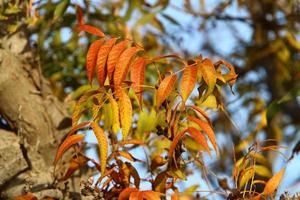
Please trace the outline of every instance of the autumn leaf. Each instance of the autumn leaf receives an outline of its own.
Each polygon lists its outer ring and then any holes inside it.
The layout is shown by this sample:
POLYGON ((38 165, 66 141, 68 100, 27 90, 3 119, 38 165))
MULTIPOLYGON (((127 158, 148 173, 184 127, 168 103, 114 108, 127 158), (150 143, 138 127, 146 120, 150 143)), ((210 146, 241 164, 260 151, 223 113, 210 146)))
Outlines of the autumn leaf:
POLYGON ((172 91, 174 86, 177 79, 177 78, 176 74, 172 74, 172 75, 165 77, 160 84, 158 90, 157 88, 156 99, 156 107, 159 108, 163 101, 170 95, 172 91))
POLYGON ((33 193, 27 192, 29 193, 19 196, 15 197, 14 200, 38 200, 38 199, 33 193))
POLYGON ((186 130, 183 131, 178 133, 174 138, 169 149, 168 154, 169 159, 171 159, 174 151, 179 141, 184 135, 186 130))
POLYGON ((88 127, 90 124, 90 122, 83 122, 77 125, 72 127, 72 128, 68 133, 67 137, 71 136, 72 135, 77 131, 80 129, 88 127))
POLYGON ((78 134, 76 135, 72 135, 66 138, 64 141, 59 147, 56 154, 54 161, 54 166, 60 158, 61 158, 65 151, 71 147, 71 146, 80 142, 84 139, 84 134, 78 134))
POLYGON ((125 91, 121 88, 120 91, 119 101, 118 101, 120 112, 120 119, 121 123, 123 140, 126 140, 130 130, 132 121, 132 106, 131 101, 129 97, 125 91))
POLYGON ((195 86, 197 79, 197 67, 195 66, 186 66, 183 72, 182 79, 180 84, 181 94, 184 103, 186 101, 193 90, 195 86))
POLYGON ((127 188, 123 190, 120 194, 118 198, 118 200, 128 200, 130 196, 130 194, 134 192, 138 192, 139 190, 135 188, 127 188))
POLYGON ((111 38, 103 44, 100 48, 98 52, 97 59, 97 72, 98 81, 100 86, 103 86, 105 81, 107 71, 106 68, 106 64, 107 58, 111 49, 115 43, 117 39, 118 38, 111 38))
POLYGON ((202 131, 197 130, 197 129, 192 127, 188 127, 186 131, 190 134, 193 139, 206 150, 209 154, 210 156, 210 150, 208 145, 206 141, 206 139, 201 132, 202 131))
POLYGON ((113 46, 108 56, 107 63, 107 74, 109 78, 111 85, 112 83, 114 70, 115 70, 116 63, 117 63, 122 52, 124 51, 128 44, 129 43, 128 40, 124 40, 113 46))
POLYGON ((198 69, 201 73, 204 80, 208 87, 204 97, 203 96, 203 100, 210 95, 213 91, 215 87, 217 78, 215 68, 211 60, 208 59, 204 59, 200 64, 198 67, 198 69))
POLYGON ((115 85, 119 85, 124 81, 129 70, 130 62, 135 54, 142 49, 138 47, 131 47, 127 49, 121 54, 119 59, 116 64, 113 79, 115 85))
POLYGON ((281 181, 285 171, 285 168, 282 169, 271 178, 270 178, 266 184, 264 189, 262 193, 262 194, 267 196, 273 194, 278 187, 281 181))
POLYGON ((81 167, 85 165, 89 160, 88 158, 80 154, 74 158, 73 157, 69 163, 69 166, 67 171, 65 175, 61 178, 60 177, 59 181, 64 181, 68 179, 73 173, 81 167))
POLYGON ((187 117, 188 121, 191 121, 199 125, 199 126, 207 135, 213 146, 215 150, 216 152, 217 150, 217 145, 215 135, 213 130, 210 124, 194 117, 190 116, 187 117))
POLYGON ((208 116, 208 115, 205 111, 194 105, 189 105, 186 107, 191 108, 195 111, 196 111, 197 114, 199 114, 206 119, 207 122, 212 126, 210 119, 208 116))
POLYGON ((129 139, 131 140, 126 140, 121 142, 122 147, 124 145, 145 145, 144 141, 136 139, 129 139))
POLYGON ((97 63, 97 58, 98 52, 100 48, 103 43, 104 40, 103 39, 99 39, 91 44, 88 51, 86 58, 86 63, 87 77, 90 83, 92 83, 92 80, 94 76, 95 67, 97 63))
POLYGON ((142 191, 141 190, 143 199, 150 200, 160 200, 161 198, 160 199, 161 194, 158 192, 153 191, 149 190, 145 191, 142 191))
POLYGON ((93 122, 92 121, 91 126, 97 139, 99 145, 100 153, 100 160, 101 170, 101 174, 104 174, 106 169, 107 158, 108 154, 108 143, 107 138, 104 132, 100 126, 99 127, 98 123, 93 122))
POLYGON ((78 5, 76 5, 76 13, 77 23, 80 25, 84 24, 83 12, 81 7, 78 5))
POLYGON ((134 180, 134 184, 136 188, 139 188, 140 182, 140 177, 137 170, 130 164, 132 163, 126 162, 125 163, 130 172, 130 174, 133 178, 134 180))
POLYGON ((235 83, 238 76, 235 71, 234 67, 231 64, 224 60, 219 60, 219 61, 214 64, 214 65, 218 66, 222 64, 226 66, 229 70, 229 72, 227 74, 223 75, 223 79, 224 78, 226 82, 228 82, 231 87, 234 83, 235 83))
POLYGON ((162 156, 158 155, 156 156, 151 160, 151 164, 150 167, 151 171, 153 171, 157 168, 165 164, 166 162, 165 158, 164 160, 162 156))
POLYGON ((143 89, 142 85, 144 84, 145 74, 146 59, 142 57, 138 58, 133 62, 133 63, 131 67, 131 71, 130 75, 132 83, 132 87, 137 96, 140 107, 142 107, 142 93, 143 89))
POLYGON ((109 94, 108 96, 110 104, 113 114, 113 118, 112 129, 115 134, 117 133, 120 128, 119 113, 119 107, 117 102, 113 97, 113 96, 109 94))
POLYGON ((88 32, 88 33, 101 37, 105 37, 105 34, 99 29, 93 26, 85 24, 80 24, 77 26, 80 31, 88 32))

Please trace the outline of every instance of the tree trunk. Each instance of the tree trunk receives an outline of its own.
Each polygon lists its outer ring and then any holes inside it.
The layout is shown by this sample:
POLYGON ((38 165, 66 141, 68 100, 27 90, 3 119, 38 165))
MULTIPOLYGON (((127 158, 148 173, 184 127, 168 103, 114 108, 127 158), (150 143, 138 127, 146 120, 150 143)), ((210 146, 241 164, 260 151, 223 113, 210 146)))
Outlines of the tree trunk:
MULTIPOLYGON (((61 142, 67 130, 72 123, 63 105, 52 93, 47 80, 42 75, 38 60, 32 49, 29 45, 29 41, 24 32, 18 31, 12 35, 0 36, 0 120, 5 119, 11 130, 9 131, 0 128, 0 199, 10 199, 15 196, 23 194, 29 191, 34 193, 39 199, 48 196, 54 197, 61 200, 65 195, 61 189, 57 189, 54 177, 52 164, 57 147, 61 142)), ((73 185, 79 186, 79 182, 73 185)), ((78 188, 74 189, 78 193, 78 188)), ((2 125, 6 123, 2 122, 2 125)))

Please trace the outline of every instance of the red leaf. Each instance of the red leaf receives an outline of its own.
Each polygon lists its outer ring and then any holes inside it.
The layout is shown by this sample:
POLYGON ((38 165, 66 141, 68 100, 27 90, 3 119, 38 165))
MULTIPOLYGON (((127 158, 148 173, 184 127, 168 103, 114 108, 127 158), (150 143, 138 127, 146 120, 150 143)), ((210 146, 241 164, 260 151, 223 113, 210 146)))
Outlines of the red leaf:
POLYGON ((78 27, 80 31, 88 32, 88 33, 102 37, 105 37, 105 34, 99 29, 93 26, 85 24, 79 24, 78 27))
POLYGON ((84 24, 83 12, 82 11, 81 7, 78 5, 76 5, 76 11, 77 23, 80 25, 84 24))
POLYGON ((141 57, 137 59, 136 59, 132 65, 131 68, 131 77, 132 85, 133 89, 137 96, 140 107, 142 106, 142 93, 143 89, 142 85, 144 84, 145 74, 145 70, 146 62, 145 58, 141 57))
POLYGON ((113 46, 108 56, 107 63, 107 72, 110 82, 111 83, 112 83, 114 70, 115 70, 116 63, 117 63, 119 58, 121 54, 125 49, 127 46, 128 42, 129 41, 125 40, 113 46))
POLYGON ((87 77, 90 83, 92 83, 92 80, 94 75, 95 67, 96 65, 98 52, 100 48, 103 43, 103 38, 92 43, 89 48, 86 58, 86 63, 87 77))
POLYGON ((98 70, 97 76, 98 74, 98 81, 100 86, 104 86, 104 84, 106 76, 106 70, 105 66, 107 59, 108 56, 111 49, 115 43, 117 39, 118 38, 111 38, 103 44, 100 48, 98 52, 97 61, 97 66, 98 70))
POLYGON ((84 139, 84 134, 80 134, 76 135, 72 135, 66 138, 62 144, 60 145, 58 149, 55 157, 54 164, 54 166, 61 157, 62 157, 63 153, 73 145, 80 142, 84 139))

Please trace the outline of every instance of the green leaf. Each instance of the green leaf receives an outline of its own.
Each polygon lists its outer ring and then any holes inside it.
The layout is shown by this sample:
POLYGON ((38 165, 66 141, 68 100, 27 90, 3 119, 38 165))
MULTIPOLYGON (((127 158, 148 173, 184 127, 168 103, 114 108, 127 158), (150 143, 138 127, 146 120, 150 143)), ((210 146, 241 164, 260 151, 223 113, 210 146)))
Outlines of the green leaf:
POLYGON ((61 2, 56 6, 53 17, 53 21, 55 21, 62 17, 62 16, 65 12, 67 8, 70 3, 70 0, 61 0, 63 1, 59 1, 61 2))

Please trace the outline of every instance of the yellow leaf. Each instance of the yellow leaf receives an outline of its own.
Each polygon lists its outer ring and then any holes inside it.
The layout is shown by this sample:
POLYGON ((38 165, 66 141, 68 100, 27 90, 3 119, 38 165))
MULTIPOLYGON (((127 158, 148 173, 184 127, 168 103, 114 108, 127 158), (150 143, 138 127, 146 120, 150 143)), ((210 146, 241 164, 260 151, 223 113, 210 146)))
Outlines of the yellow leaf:
POLYGON ((103 175, 106 169, 107 158, 108 152, 108 143, 107 138, 104 132, 100 126, 97 123, 93 122, 92 121, 91 126, 97 139, 99 145, 100 155, 101 175, 102 173, 103 175))
POLYGON ((115 134, 119 131, 120 127, 119 114, 119 108, 118 104, 114 98, 113 98, 111 94, 107 95, 109 99, 110 104, 113 115, 112 129, 115 134))
POLYGON ((243 170, 240 176, 241 176, 240 180, 239 181, 239 188, 241 189, 254 175, 255 170, 254 169, 252 165, 251 167, 249 167, 243 170))
POLYGON ((272 175, 271 171, 266 167, 262 165, 256 165, 254 166, 255 172, 256 174, 260 176, 267 177, 271 177, 272 175))
POLYGON ((215 96, 214 95, 210 95, 202 102, 200 102, 199 106, 209 108, 216 109, 218 106, 218 104, 215 96))
POLYGON ((270 179, 268 181, 265 186, 264 190, 262 194, 265 195, 269 195, 273 194, 278 187, 281 181, 285 171, 285 168, 282 169, 270 179))
POLYGON ((120 118, 122 130, 123 141, 126 140, 127 137, 131 128, 132 120, 132 106, 131 101, 129 97, 126 92, 122 89, 120 89, 120 94, 118 104, 119 104, 120 112, 120 118))

